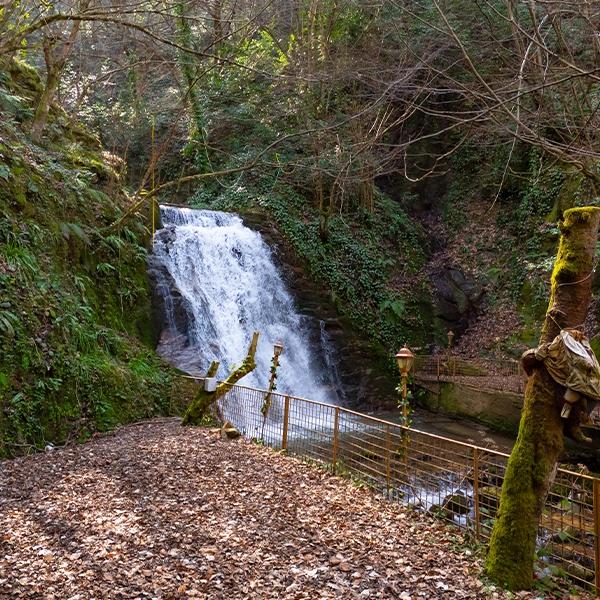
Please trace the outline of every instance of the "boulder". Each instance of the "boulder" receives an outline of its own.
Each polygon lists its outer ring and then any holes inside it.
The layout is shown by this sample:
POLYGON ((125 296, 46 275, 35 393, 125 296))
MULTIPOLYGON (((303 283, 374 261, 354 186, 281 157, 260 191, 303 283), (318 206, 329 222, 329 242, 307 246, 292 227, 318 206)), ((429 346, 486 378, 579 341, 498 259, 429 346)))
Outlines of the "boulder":
POLYGON ((498 508, 500 503, 501 491, 501 487, 497 486, 487 486, 479 488, 479 502, 480 508, 484 508, 494 513, 498 508))
POLYGON ((470 511, 470 499, 465 496, 461 491, 456 493, 448 494, 443 500, 442 506, 448 511, 453 514, 460 515, 468 514, 470 511))
POLYGON ((233 424, 228 421, 226 421, 221 428, 221 435, 222 439, 235 439, 240 438, 241 434, 236 428, 233 424))
POLYGON ((430 280, 432 284, 436 316, 442 323, 444 327, 451 329, 457 333, 464 332, 473 318, 477 315, 484 296, 484 289, 470 278, 460 269, 456 267, 449 267, 437 270, 430 274, 430 280))

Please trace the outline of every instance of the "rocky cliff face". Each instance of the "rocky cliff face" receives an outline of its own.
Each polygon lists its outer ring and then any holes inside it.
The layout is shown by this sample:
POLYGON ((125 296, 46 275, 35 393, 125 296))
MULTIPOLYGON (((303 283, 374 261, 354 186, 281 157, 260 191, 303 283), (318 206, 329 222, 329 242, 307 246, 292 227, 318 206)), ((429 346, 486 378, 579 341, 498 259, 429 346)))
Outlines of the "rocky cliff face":
POLYGON ((330 368, 334 370, 340 395, 349 406, 365 409, 393 408, 397 405, 396 378, 393 366, 383 349, 375 349, 372 342, 358 332, 348 320, 340 315, 333 302, 329 291, 315 283, 278 231, 256 216, 244 215, 244 221, 247 226, 259 231, 274 250, 276 260, 284 275, 288 288, 294 297, 301 314, 310 317, 310 331, 314 347, 329 346, 328 351, 332 361, 330 368))
POLYGON ((443 269, 439 268, 429 274, 433 290, 434 314, 445 328, 451 330, 458 335, 463 334, 477 316, 482 305, 485 293, 484 288, 467 275, 462 269, 456 266, 452 266, 443 269))
MULTIPOLYGON (((169 335, 181 335, 185 337, 191 322, 191 308, 187 301, 178 288, 172 276, 163 263, 150 253, 148 257, 148 275, 151 286, 153 321, 161 332, 169 331, 169 335)), ((157 231, 156 235, 161 236, 167 246, 172 243, 176 234, 174 228, 166 228, 157 231)))

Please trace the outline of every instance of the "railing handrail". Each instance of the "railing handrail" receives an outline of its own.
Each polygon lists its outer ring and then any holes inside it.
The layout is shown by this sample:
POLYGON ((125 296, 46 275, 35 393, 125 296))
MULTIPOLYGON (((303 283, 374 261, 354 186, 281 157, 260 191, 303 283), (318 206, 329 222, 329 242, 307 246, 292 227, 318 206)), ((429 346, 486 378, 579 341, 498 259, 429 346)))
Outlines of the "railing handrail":
MULTIPOLYGON (((462 447, 483 452, 504 458, 509 458, 510 454, 470 443, 425 431, 398 423, 349 409, 345 407, 331 403, 327 403, 285 393, 279 391, 271 392, 272 396, 278 396, 283 399, 288 398, 293 401, 306 402, 310 404, 334 410, 338 409, 342 412, 362 418, 367 420, 418 434, 433 439, 454 444, 462 447)), ((240 383, 229 384, 225 381, 220 380, 218 384, 226 384, 233 388, 242 389, 267 395, 269 390, 238 384, 240 383)), ((600 481, 600 478, 559 467, 558 470, 562 473, 579 477, 591 481, 596 480, 600 481)), ((186 376, 188 378, 200 380, 206 379, 201 376, 196 377, 192 376, 186 376)))

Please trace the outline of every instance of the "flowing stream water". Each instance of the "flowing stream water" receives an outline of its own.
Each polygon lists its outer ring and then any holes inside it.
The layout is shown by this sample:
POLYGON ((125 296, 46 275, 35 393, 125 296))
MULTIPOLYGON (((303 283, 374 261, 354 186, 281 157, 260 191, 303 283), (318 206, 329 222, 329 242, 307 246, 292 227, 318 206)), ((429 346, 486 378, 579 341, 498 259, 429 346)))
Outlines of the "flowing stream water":
POLYGON ((277 389, 282 392, 330 403, 339 403, 340 395, 335 376, 333 350, 322 336, 317 336, 317 349, 310 335, 311 328, 319 332, 319 324, 298 313, 281 275, 274 262, 271 250, 258 233, 246 227, 238 216, 229 213, 162 206, 161 211, 162 228, 156 232, 151 260, 158 293, 162 297, 166 323, 158 351, 175 366, 194 374, 204 374, 212 360, 220 361, 218 377, 223 378, 245 358, 253 331, 261 333, 256 358, 257 368, 239 383, 264 389, 268 385, 274 342, 283 341, 284 349, 277 375, 277 389))

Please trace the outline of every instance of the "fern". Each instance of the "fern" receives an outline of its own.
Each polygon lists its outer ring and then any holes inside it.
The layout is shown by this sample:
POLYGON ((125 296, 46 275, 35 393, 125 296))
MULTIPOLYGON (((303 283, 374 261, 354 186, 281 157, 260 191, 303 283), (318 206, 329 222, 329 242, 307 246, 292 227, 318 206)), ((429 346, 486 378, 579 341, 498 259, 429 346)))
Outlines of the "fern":
POLYGON ((6 310, 0 310, 0 332, 10 338, 15 337, 17 328, 19 327, 20 322, 18 317, 13 312, 6 310))
POLYGON ((96 269, 99 273, 108 274, 112 272, 116 271, 116 269, 113 265, 109 263, 103 262, 104 263, 99 263, 96 268, 96 269))
POLYGON ((103 239, 103 243, 110 247, 112 249, 120 251, 126 246, 126 242, 119 237, 115 235, 109 235, 103 239))
POLYGON ((0 249, 9 265, 13 268, 18 270, 25 274, 29 274, 33 275, 37 272, 38 268, 37 260, 30 250, 16 243, 11 242, 4 245, 0 249))
POLYGON ((64 238, 69 241, 73 236, 81 241, 88 247, 91 243, 90 238, 86 233, 81 226, 75 223, 62 222, 60 225, 60 229, 64 238))

